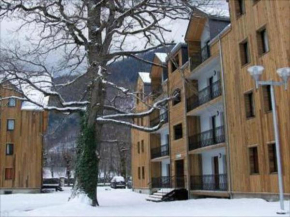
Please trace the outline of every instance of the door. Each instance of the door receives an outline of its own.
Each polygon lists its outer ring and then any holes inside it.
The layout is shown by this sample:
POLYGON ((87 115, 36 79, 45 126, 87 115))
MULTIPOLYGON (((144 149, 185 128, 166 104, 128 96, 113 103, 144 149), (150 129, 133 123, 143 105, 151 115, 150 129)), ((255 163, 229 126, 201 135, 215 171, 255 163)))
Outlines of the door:
POLYGON ((216 157, 213 157, 213 165, 214 163, 213 168, 214 166, 213 170, 214 168, 214 189, 217 190, 219 189, 219 163, 218 156, 214 156, 216 157))
POLYGON ((211 117, 211 121, 212 131, 212 138, 213 144, 216 144, 216 140, 217 142, 216 138, 217 134, 216 136, 216 116, 215 115, 211 117))
POLYGON ((178 160, 176 161, 175 162, 175 175, 176 187, 179 188, 184 188, 184 160, 178 160))
POLYGON ((213 99, 214 97, 214 91, 213 82, 214 84, 213 79, 214 77, 213 76, 208 79, 209 91, 209 95, 210 99, 213 99))

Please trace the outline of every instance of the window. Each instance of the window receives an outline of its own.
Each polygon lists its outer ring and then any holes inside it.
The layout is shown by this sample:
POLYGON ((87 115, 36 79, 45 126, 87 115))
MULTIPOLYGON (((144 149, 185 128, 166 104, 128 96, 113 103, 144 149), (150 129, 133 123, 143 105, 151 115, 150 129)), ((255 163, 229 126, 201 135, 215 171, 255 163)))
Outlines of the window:
POLYGON ((245 0, 235 0, 235 5, 237 18, 238 18, 242 15, 245 14, 245 0))
POLYGON ((253 0, 253 4, 255 4, 259 2, 261 0, 253 0))
POLYGON ((179 66, 179 55, 177 54, 173 59, 172 57, 171 64, 171 73, 173 73, 179 66))
POLYGON ((182 124, 177 124, 179 125, 174 126, 174 139, 177 140, 183 137, 182 126, 182 124))
POLYGON ((176 89, 173 93, 172 95, 175 96, 172 102, 173 106, 181 102, 181 93, 180 89, 176 89))
POLYGON ((271 89, 270 85, 265 85, 267 86, 263 86, 263 99, 265 112, 267 112, 272 111, 271 96, 271 89))
POLYGON ((15 107, 16 105, 16 99, 14 98, 9 98, 8 101, 8 107, 15 107))
POLYGON ((5 168, 5 180, 10 180, 14 179, 14 169, 12 168, 5 168))
POLYGON ((145 179, 145 169, 146 168, 142 167, 142 179, 145 179))
POLYGON ((240 44, 240 54, 241 62, 242 66, 249 63, 250 62, 250 58, 249 47, 247 39, 246 41, 245 41, 241 43, 240 44))
POLYGON ((142 140, 141 143, 141 150, 143 154, 144 152, 144 140, 142 140))
POLYGON ((256 147, 251 147, 253 148, 249 148, 249 152, 250 168, 250 174, 258 174, 259 172, 258 154, 258 148, 256 147))
POLYGON ((251 93, 246 93, 245 96, 245 103, 246 117, 249 118, 253 117, 255 116, 254 105, 253 92, 249 92, 251 93))
POLYGON ((141 170, 139 166, 138 169, 138 179, 141 179, 141 170))
POLYGON ((162 82, 166 81, 168 78, 168 71, 167 67, 165 68, 163 68, 162 75, 162 82))
POLYGON ((257 39, 258 51, 259 55, 261 55, 265 53, 269 52, 269 43, 268 36, 267 32, 265 28, 264 28, 261 30, 257 31, 257 39))
POLYGON ((12 144, 6 144, 6 155, 13 155, 14 151, 14 145, 12 144))
POLYGON ((138 154, 140 154, 140 142, 137 143, 138 154))
POLYGON ((15 127, 15 120, 11 119, 8 119, 7 122, 7 130, 9 131, 13 131, 15 127))
POLYGON ((268 147, 268 151, 269 163, 269 167, 270 173, 276 173, 277 171, 277 160, 276 151, 276 147, 275 143, 273 144, 269 144, 268 147))

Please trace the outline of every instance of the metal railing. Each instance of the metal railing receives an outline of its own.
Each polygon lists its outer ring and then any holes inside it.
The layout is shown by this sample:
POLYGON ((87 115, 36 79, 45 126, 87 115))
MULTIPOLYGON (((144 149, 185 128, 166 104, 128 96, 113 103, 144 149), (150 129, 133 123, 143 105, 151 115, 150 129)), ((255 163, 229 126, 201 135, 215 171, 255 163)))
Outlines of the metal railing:
POLYGON ((201 148, 225 142, 225 137, 224 126, 220 126, 210 130, 202 132, 198 134, 192 135, 194 136, 189 136, 189 149, 190 151, 193 150, 200 148, 201 148))
POLYGON ((206 190, 223 191, 227 191, 228 187, 227 174, 220 174, 216 175, 209 175, 191 176, 190 182, 191 180, 190 187, 191 185, 191 190, 206 190))
POLYGON ((168 156, 169 154, 169 144, 166 144, 159 147, 153 148, 151 150, 151 159, 157 158, 159 157, 168 156))
POLYGON ((192 95, 191 97, 187 98, 187 112, 188 112, 210 101, 215 98, 216 98, 222 94, 221 82, 218 80, 211 85, 199 91, 197 95, 192 95))
POLYGON ((185 176, 163 176, 159 177, 153 177, 151 180, 151 184, 150 182, 152 188, 185 188, 185 176))
POLYGON ((158 125, 161 120, 163 120, 165 124, 166 123, 168 122, 168 112, 165 112, 161 114, 157 117, 151 120, 150 121, 150 126, 152 127, 158 125))

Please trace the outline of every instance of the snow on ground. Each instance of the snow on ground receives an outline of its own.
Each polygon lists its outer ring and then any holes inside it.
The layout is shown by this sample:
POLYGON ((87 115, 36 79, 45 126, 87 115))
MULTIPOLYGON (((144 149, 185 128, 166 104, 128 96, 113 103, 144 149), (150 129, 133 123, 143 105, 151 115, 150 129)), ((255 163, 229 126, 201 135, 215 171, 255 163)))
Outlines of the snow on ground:
MULTIPOLYGON (((68 202, 68 198, 70 195, 70 191, 67 187, 64 192, 57 192, 42 194, 24 194, 0 195, 0 216, 275 216, 279 206, 279 202, 267 202, 261 199, 234 199, 230 200, 226 199, 193 199, 185 201, 163 202, 160 203, 148 202, 144 199, 149 195, 135 193, 128 189, 111 189, 108 187, 98 187, 100 207, 91 207, 86 199, 83 195, 68 202)), ((285 203, 287 211, 289 210, 290 200, 285 203)), ((283 216, 290 216, 289 212, 283 216)))

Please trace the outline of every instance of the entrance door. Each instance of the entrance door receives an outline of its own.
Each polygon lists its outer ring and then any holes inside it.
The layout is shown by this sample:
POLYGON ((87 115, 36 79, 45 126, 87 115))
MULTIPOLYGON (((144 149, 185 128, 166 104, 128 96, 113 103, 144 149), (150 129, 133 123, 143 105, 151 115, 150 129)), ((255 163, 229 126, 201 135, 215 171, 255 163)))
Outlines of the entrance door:
POLYGON ((214 156, 216 157, 213 157, 213 162, 214 166, 213 164, 214 174, 214 189, 217 190, 219 189, 219 165, 218 156, 214 156))
POLYGON ((179 188, 184 188, 185 183, 184 182, 184 160, 178 160, 176 161, 175 162, 175 175, 176 187, 179 188))
POLYGON ((210 99, 213 99, 214 97, 214 91, 213 87, 214 89, 213 85, 214 81, 213 83, 213 76, 209 78, 208 81, 209 85, 210 99))

